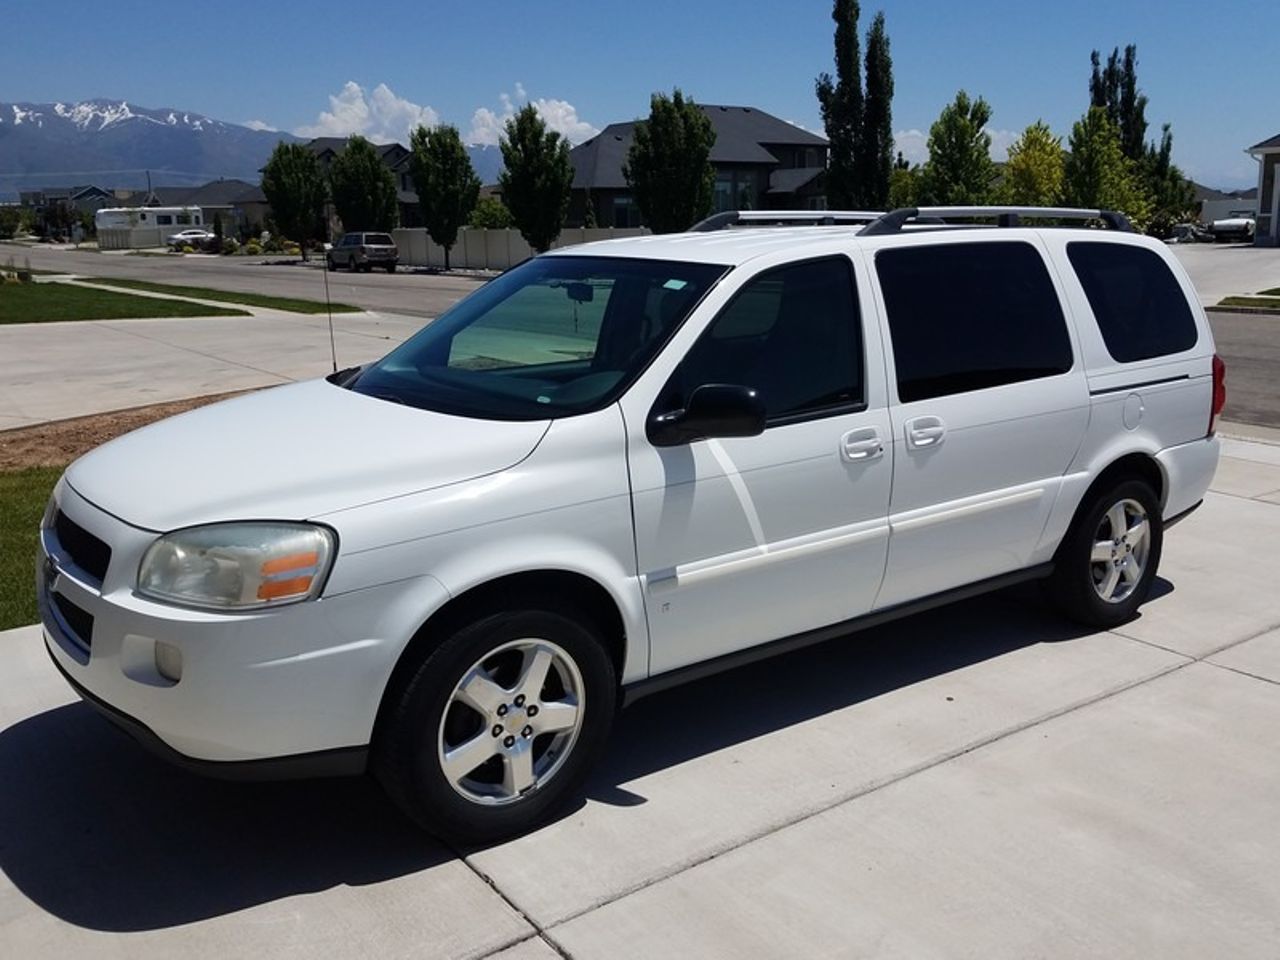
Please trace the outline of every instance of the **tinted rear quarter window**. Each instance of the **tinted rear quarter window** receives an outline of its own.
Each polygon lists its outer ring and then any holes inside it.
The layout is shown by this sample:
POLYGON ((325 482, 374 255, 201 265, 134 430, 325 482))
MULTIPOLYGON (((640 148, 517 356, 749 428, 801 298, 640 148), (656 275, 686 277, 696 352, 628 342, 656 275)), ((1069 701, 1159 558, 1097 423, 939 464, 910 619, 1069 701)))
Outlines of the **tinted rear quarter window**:
POLYGON ((1067 247, 1068 257, 1086 294, 1109 354, 1118 362, 1132 362, 1182 352, 1194 346, 1198 338, 1195 321, 1182 289, 1162 258, 1152 251, 1127 244, 1088 242, 1072 242, 1067 247))
POLYGON ((874 261, 886 305, 895 362, 899 400, 907 402, 960 393, 1064 373, 1073 365, 1072 351, 1061 306, 1040 253, 1028 243, 1017 241, 946 243, 881 250, 874 261))

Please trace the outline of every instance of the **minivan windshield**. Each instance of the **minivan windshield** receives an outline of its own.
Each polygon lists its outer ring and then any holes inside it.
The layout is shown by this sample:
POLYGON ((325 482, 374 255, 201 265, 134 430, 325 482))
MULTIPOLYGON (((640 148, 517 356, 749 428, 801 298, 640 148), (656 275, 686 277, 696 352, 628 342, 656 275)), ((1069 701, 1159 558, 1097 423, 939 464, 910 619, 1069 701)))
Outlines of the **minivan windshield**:
POLYGON ((554 255, 531 259, 486 284, 359 375, 349 387, 357 392, 420 408, 454 415, 501 420, 539 420, 582 413, 612 403, 644 368, 712 286, 728 271, 727 266, 642 259, 554 255))

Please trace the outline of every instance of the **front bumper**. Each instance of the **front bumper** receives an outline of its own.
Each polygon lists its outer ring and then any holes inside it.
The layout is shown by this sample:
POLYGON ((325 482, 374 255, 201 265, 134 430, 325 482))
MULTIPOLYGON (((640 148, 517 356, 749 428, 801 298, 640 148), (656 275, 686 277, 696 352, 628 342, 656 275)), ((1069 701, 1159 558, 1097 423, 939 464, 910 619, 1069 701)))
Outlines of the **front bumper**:
POLYGON ((227 614, 173 607, 138 596, 133 587, 139 560, 156 535, 129 525, 89 504, 63 481, 55 493, 59 510, 81 529, 111 547, 110 560, 100 580, 80 566, 52 527, 41 530, 41 554, 36 576, 38 601, 48 652, 77 693, 147 745, 185 766, 216 774, 224 764, 243 765, 244 770, 221 770, 230 776, 307 776, 361 770, 384 688, 402 648, 420 624, 424 607, 442 601, 443 588, 430 578, 412 578, 270 610, 227 614), (181 671, 176 683, 157 669, 156 644, 166 644, 180 652, 181 671))

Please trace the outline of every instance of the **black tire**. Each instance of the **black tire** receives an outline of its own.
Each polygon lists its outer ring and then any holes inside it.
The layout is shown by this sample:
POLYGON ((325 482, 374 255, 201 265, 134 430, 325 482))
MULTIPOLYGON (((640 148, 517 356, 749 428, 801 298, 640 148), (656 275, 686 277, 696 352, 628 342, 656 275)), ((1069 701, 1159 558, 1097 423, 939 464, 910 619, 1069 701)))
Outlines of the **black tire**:
MULTIPOLYGON (((491 613, 455 631, 423 656, 420 663, 387 693, 372 754, 371 770, 391 797, 420 827, 444 839, 467 843, 486 843, 523 833, 548 819, 575 794, 605 745, 616 709, 617 679, 612 660, 590 623, 569 614, 535 608, 491 613), (491 805, 466 796, 445 775, 439 753, 441 739, 458 714, 445 712, 471 709, 451 702, 455 690, 471 668, 505 645, 529 639, 548 641, 573 660, 582 682, 580 706, 582 720, 576 734, 546 778, 502 805, 491 805)), ((480 725, 459 739, 487 736, 492 717, 486 720, 477 712, 474 721, 480 725)), ((514 700, 504 722, 515 715, 514 700)), ((470 772, 483 775, 485 766, 470 772)), ((503 757, 496 758, 501 772, 503 757)))
POLYGON ((326 262, 327 268, 331 273, 337 270, 337 264, 332 258, 328 258, 326 262))
POLYGON ((1156 575, 1162 550, 1163 526, 1158 499, 1149 484, 1137 478, 1122 479, 1093 495, 1083 504, 1056 554, 1054 572, 1046 583, 1047 592, 1060 610, 1069 618, 1087 626, 1109 629, 1131 620, 1148 596, 1156 575), (1123 544, 1117 546, 1117 558, 1112 561, 1094 561, 1093 544, 1114 540, 1109 513, 1117 505, 1138 504, 1145 513, 1148 542, 1137 581, 1122 595, 1108 601, 1102 595, 1110 564, 1129 561, 1123 544))
POLYGON ((348 265, 349 271, 354 273, 359 271, 359 265, 354 257, 350 257, 348 260, 348 265))
POLYGON ((390 263, 386 265, 386 269, 389 274, 396 271, 396 263, 390 263))

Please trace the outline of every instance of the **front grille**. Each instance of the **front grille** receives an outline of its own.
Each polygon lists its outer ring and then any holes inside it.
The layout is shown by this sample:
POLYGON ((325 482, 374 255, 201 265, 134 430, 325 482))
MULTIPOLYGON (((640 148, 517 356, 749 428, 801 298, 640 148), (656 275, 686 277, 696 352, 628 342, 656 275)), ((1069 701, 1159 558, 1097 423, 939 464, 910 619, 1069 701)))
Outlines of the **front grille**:
POLYGON ((111 548, 104 542, 77 524, 59 509, 55 517, 54 530, 62 549, 78 567, 101 583, 105 576, 111 559, 111 548))
POLYGON ((94 622, 93 616, 60 594, 55 592, 51 595, 51 599, 65 625, 73 635, 71 639, 77 642, 86 650, 91 648, 94 622))

